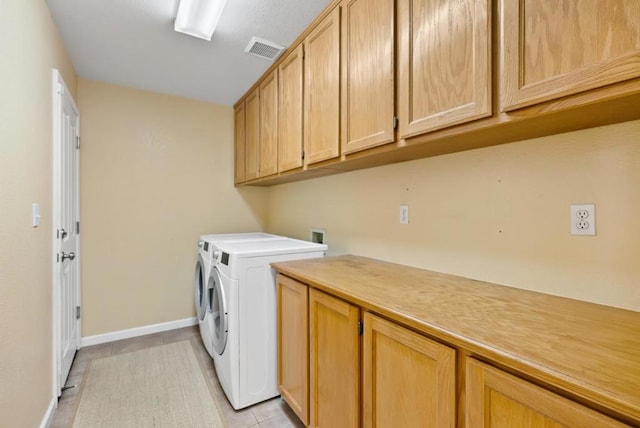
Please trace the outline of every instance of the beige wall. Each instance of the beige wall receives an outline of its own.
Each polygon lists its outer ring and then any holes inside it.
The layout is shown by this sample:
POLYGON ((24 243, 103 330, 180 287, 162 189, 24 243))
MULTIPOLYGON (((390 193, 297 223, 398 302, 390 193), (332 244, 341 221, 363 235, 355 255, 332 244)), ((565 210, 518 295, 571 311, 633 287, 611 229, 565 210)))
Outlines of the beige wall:
POLYGON ((273 187, 269 198, 268 231, 308 239, 310 227, 326 227, 330 254, 352 253, 473 278, 640 311, 640 234, 636 225, 640 207, 640 120, 626 123, 415 161, 273 187), (569 205, 573 203, 596 203, 598 236, 594 237, 570 236, 569 205), (410 205, 410 225, 399 225, 399 204, 410 205))
POLYGON ((0 425, 32 427, 39 425, 52 399, 52 304, 51 300, 52 256, 52 67, 59 68, 71 92, 75 95, 76 75, 64 49, 45 2, 40 0, 0 0, 0 80, 3 85, 0 113, 0 383, 0 425), (39 202, 42 216, 40 228, 31 228, 31 205, 39 202))
POLYGON ((83 336, 87 336, 187 318, 195 316, 193 301, 193 277, 197 251, 196 243, 200 234, 261 230, 266 216, 265 189, 250 188, 238 190, 233 187, 233 111, 231 107, 216 105, 80 79, 78 86, 81 117, 81 213, 83 336))

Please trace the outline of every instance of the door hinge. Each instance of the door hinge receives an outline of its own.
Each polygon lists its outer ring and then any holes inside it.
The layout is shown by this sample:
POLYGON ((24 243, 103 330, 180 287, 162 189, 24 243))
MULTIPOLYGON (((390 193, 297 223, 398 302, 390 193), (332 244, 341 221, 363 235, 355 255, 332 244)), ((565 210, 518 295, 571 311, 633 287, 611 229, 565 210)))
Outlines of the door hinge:
POLYGON ((76 223, 76 234, 79 234, 80 232, 80 223, 78 220, 76 223))
POLYGON ((81 307, 80 306, 76 306, 76 311, 74 312, 76 312, 75 316, 76 318, 75 317, 76 320, 80 319, 80 311, 81 307))
POLYGON ((305 153, 303 150, 301 153, 301 159, 304 160, 305 158, 305 153))
POLYGON ((396 130, 398 128, 399 120, 398 116, 394 116, 393 121, 393 129, 396 130))
POLYGON ((80 149, 80 137, 78 136, 76 136, 76 149, 80 149))
POLYGON ((60 260, 60 255, 58 252, 56 255, 56 262, 59 262, 60 260))
POLYGON ((58 228, 56 231, 56 239, 59 239, 60 237, 60 231, 58 228))
POLYGON ((363 335, 364 328, 363 326, 363 322, 364 321, 360 320, 358 322, 358 335, 361 336, 363 335))
POLYGON ((63 95, 64 93, 64 86, 62 84, 58 83, 58 94, 63 95))

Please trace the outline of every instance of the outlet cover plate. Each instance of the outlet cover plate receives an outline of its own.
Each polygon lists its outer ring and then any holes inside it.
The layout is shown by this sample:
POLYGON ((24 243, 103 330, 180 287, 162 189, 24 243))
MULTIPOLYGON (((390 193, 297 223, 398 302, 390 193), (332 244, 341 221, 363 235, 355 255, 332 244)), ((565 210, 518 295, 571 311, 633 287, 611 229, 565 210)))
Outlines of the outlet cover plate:
POLYGON ((595 204, 575 204, 570 206, 571 235, 579 235, 596 236, 596 223, 595 204))

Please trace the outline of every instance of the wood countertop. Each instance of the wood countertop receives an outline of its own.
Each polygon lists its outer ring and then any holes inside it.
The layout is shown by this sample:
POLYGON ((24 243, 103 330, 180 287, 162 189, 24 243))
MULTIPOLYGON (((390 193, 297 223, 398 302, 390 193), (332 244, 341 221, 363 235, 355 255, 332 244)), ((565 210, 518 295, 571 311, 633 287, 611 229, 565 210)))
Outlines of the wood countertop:
POLYGON ((339 256, 277 263, 272 264, 276 270, 285 275, 388 318, 475 355, 540 381, 596 408, 602 406, 640 425, 640 313, 488 283, 356 256, 339 256))

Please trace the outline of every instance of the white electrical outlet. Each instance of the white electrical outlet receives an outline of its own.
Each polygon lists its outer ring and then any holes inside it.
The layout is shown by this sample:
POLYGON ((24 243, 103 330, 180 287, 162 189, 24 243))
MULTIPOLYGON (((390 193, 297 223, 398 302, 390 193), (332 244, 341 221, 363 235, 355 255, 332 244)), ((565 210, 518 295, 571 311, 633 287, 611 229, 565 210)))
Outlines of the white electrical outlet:
POLYGON ((400 224, 409 224, 409 206, 407 205, 400 205, 399 216, 399 220, 400 224))
POLYGON ((585 235, 596 236, 596 227, 595 204, 582 204, 578 205, 570 205, 571 235, 585 235))

